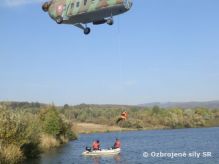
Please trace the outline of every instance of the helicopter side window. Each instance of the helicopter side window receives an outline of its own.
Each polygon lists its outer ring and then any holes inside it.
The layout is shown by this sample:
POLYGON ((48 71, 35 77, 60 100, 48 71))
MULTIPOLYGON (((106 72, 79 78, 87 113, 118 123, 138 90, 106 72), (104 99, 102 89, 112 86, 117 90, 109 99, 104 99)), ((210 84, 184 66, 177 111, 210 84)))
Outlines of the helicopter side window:
POLYGON ((86 6, 87 2, 87 0, 84 0, 84 6, 86 6))
POLYGON ((74 3, 72 3, 68 5, 67 10, 67 16, 71 16, 72 14, 72 12, 74 8, 74 3))
POLYGON ((74 3, 71 3, 71 9, 75 8, 74 7, 74 3))
POLYGON ((76 6, 79 7, 80 6, 80 2, 77 2, 76 6))

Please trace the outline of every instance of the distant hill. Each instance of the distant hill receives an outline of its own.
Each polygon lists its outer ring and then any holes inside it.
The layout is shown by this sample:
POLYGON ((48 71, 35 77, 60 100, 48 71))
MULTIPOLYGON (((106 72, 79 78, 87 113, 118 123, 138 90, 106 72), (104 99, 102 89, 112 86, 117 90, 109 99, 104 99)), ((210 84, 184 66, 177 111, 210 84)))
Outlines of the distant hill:
POLYGON ((186 102, 170 102, 162 103, 158 102, 150 103, 140 104, 140 106, 147 107, 160 106, 158 107, 165 108, 174 108, 172 107, 188 108, 202 107, 209 108, 219 108, 219 100, 215 100, 217 101, 212 101, 200 102, 196 101, 186 102))
MULTIPOLYGON (((217 101, 212 101, 200 102, 196 101, 186 102, 166 102, 162 103, 160 102, 148 103, 136 105, 124 105, 102 104, 86 104, 72 105, 65 104, 64 106, 55 106, 58 107, 60 110, 62 107, 67 108, 71 107, 80 108, 90 108, 90 107, 94 108, 113 109, 140 109, 146 107, 151 107, 158 106, 161 108, 170 108, 177 107, 186 109, 187 108, 191 108, 202 107, 212 109, 219 109, 219 100, 215 100, 217 101)), ((6 101, 0 101, 0 108, 3 104, 4 105, 13 109, 20 108, 33 108, 37 109, 40 108, 45 107, 52 104, 45 104, 37 102, 24 102, 6 101)))
MULTIPOLYGON (((64 107, 65 108, 73 108, 71 107, 80 108, 91 108, 89 107, 95 108, 112 109, 117 109, 138 108, 143 108, 143 107, 136 105, 123 105, 105 104, 89 104, 81 103, 83 104, 73 105, 66 104, 63 106, 55 106, 60 109, 64 107)), ((2 106, 6 106, 13 109, 20 108, 41 108, 54 104, 48 104, 37 102, 29 102, 9 101, 0 101, 0 107, 2 106)))

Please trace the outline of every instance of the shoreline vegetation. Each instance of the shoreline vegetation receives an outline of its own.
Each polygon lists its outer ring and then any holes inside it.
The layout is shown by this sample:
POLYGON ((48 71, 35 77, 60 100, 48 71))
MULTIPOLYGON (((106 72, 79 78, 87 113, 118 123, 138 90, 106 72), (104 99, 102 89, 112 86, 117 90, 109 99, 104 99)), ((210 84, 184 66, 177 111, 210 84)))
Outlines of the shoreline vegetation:
POLYGON ((40 154, 44 152, 60 146, 62 144, 66 143, 70 140, 77 139, 77 135, 74 129, 73 123, 64 116, 55 106, 49 106, 41 108, 36 111, 31 111, 21 108, 12 108, 6 105, 1 105, 0 110, 0 163, 22 163, 23 160, 29 158, 36 158, 40 156, 40 154))
POLYGON ((79 134, 85 134, 100 133, 117 132, 130 131, 135 130, 137 129, 129 128, 124 128, 117 126, 104 125, 100 124, 90 123, 82 123, 78 122, 74 124, 76 124, 76 130, 78 133, 79 134))
POLYGON ((86 134, 101 133, 118 132, 126 132, 130 131, 147 130, 157 130, 170 129, 170 128, 163 126, 159 126, 151 128, 123 128, 119 126, 114 126, 98 124, 90 123, 82 123, 79 122, 75 123, 77 133, 80 134, 86 134))
POLYGON ((87 134, 92 133, 119 132, 123 131, 140 130, 165 129, 193 128, 204 127, 210 127, 219 126, 219 108, 211 109, 200 107, 189 109, 178 108, 176 107, 166 109, 158 106, 148 107, 117 105, 90 105, 84 104, 73 106, 66 105, 62 106, 57 106, 38 103, 18 102, 0 102, 0 163, 21 163, 24 159, 31 158, 38 158, 42 152, 48 151, 61 145, 66 143, 70 140, 74 140, 78 138, 78 134, 86 133, 87 134), (129 113, 129 117, 127 121, 121 121, 117 126, 116 122, 122 111, 126 111, 129 113))

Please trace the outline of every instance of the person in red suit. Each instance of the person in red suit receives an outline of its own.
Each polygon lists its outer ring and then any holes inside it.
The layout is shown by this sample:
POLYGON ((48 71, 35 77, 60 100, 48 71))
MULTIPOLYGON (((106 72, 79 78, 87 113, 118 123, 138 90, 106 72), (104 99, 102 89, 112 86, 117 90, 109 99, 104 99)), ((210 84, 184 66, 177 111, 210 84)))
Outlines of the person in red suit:
POLYGON ((116 140, 114 144, 113 149, 121 148, 121 143, 119 139, 117 137, 116 140))
POLYGON ((93 150, 100 150, 100 144, 99 140, 97 140, 93 142, 92 146, 93 150))

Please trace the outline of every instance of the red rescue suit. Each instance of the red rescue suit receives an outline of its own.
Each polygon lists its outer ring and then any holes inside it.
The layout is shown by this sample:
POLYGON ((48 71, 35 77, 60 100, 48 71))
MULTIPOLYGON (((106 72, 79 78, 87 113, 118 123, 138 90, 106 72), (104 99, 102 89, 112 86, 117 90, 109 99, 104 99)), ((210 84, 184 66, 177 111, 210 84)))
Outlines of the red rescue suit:
POLYGON ((100 148, 100 144, 96 142, 93 142, 92 148, 94 149, 92 150, 99 150, 100 148))
POLYGON ((116 148, 120 148, 121 146, 121 142, 118 140, 117 140, 114 145, 115 150, 116 148))

